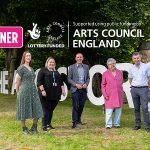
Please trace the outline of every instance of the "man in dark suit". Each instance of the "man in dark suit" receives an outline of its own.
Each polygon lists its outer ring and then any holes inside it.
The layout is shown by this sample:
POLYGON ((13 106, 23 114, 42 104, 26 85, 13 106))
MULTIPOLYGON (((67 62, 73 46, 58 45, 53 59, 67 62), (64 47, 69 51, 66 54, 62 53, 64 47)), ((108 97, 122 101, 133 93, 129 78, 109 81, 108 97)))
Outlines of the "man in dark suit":
POLYGON ((82 124, 81 120, 81 116, 83 111, 84 105, 87 98, 87 87, 89 83, 90 78, 89 75, 89 69, 88 65, 82 63, 84 58, 82 53, 77 53, 75 58, 76 62, 76 63, 70 66, 69 65, 68 77, 68 81, 71 85, 72 99, 72 103, 73 107, 72 112, 72 119, 73 123, 72 128, 76 128, 77 124, 82 124))

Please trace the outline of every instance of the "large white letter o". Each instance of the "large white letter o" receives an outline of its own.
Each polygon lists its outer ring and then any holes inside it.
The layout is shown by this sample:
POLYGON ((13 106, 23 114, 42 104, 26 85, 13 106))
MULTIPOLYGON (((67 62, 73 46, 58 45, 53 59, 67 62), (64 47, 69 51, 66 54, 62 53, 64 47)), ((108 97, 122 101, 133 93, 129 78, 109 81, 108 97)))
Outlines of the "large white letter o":
POLYGON ((99 65, 93 65, 95 66, 91 67, 89 73, 90 71, 90 81, 88 87, 88 91, 87 95, 90 101, 95 105, 103 105, 104 104, 104 100, 103 96, 99 97, 95 97, 93 93, 92 86, 92 80, 95 73, 101 73, 102 74, 107 70, 105 66, 99 65))

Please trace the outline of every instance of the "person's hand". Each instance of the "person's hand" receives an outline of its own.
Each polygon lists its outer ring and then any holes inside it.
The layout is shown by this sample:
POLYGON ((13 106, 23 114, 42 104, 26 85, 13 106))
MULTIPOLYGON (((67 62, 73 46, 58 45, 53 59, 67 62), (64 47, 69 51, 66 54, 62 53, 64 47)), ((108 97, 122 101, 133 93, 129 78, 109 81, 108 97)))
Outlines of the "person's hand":
POLYGON ((15 88, 14 93, 18 94, 19 90, 20 89, 16 89, 15 88))
POLYGON ((64 91, 62 91, 62 95, 65 96, 66 94, 66 92, 64 91))
POLYGON ((76 84, 76 88, 78 89, 82 89, 82 85, 78 84, 76 84))
POLYGON ((82 88, 83 87, 85 90, 87 88, 87 84, 83 84, 82 88))
POLYGON ((19 91, 16 91, 16 95, 18 95, 19 91))
POLYGON ((44 89, 42 92, 41 91, 42 96, 46 97, 46 93, 44 89))
POLYGON ((109 100, 109 96, 107 96, 106 95, 105 100, 109 100))

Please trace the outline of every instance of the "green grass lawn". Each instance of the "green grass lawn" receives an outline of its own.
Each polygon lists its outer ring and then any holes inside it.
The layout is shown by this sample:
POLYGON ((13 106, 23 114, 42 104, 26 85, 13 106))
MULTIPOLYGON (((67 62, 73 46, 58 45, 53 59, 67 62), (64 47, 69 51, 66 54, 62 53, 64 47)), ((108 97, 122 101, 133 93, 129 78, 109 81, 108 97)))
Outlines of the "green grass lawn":
MULTIPOLYGON (((123 113, 121 119, 121 128, 119 129, 112 128, 111 130, 107 130, 104 128, 105 122, 105 116, 102 110, 102 106, 96 106, 87 101, 85 107, 83 114, 82 121, 87 124, 83 126, 79 126, 75 129, 71 129, 71 99, 69 98, 63 102, 59 102, 59 103, 54 113, 53 121, 53 125, 57 129, 47 132, 49 133, 43 134, 41 131, 41 119, 40 119, 38 128, 39 128, 39 135, 22 135, 20 124, 20 122, 15 120, 15 96, 11 96, 5 95, 0 94, 0 150, 61 150, 120 150, 150 150, 150 133, 145 133, 143 125, 141 130, 137 131, 133 131, 131 128, 135 126, 134 121, 133 109, 129 109, 128 105, 124 105, 123 109, 123 113)), ((32 123, 31 120, 27 120, 28 127, 30 127, 32 123)))

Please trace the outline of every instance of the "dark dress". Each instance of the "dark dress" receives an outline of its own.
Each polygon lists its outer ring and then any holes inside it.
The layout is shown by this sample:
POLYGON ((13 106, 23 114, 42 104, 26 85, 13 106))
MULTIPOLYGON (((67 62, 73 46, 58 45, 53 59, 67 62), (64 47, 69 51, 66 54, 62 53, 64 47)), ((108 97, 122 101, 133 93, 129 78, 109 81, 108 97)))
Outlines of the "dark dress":
POLYGON ((35 74, 33 69, 31 67, 31 71, 28 69, 23 65, 22 65, 18 67, 17 72, 21 78, 21 82, 18 93, 17 93, 16 110, 17 108, 16 116, 17 120, 24 120, 28 118, 38 118, 43 117, 43 112, 40 100, 37 89, 36 88, 34 80, 35 78, 35 74))
POLYGON ((62 90, 61 91, 61 87, 63 84, 63 80, 62 82, 61 76, 58 71, 50 71, 46 68, 42 68, 39 72, 37 78, 37 85, 38 87, 42 85, 44 86, 44 90, 46 91, 47 96, 45 97, 43 97, 40 90, 39 89, 39 94, 40 96, 43 109, 44 114, 44 118, 42 120, 43 127, 50 125, 51 123, 53 112, 58 103, 61 98, 62 90))

